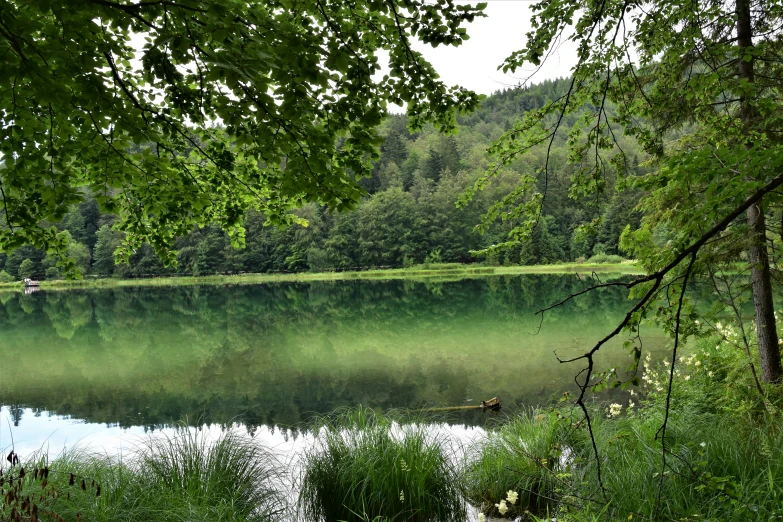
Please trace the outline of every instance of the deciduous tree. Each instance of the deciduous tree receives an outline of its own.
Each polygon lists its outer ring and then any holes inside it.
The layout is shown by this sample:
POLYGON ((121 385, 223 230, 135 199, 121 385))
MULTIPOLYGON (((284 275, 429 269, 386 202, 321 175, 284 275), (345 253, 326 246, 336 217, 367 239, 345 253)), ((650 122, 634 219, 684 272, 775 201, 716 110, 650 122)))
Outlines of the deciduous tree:
POLYGON ((317 201, 337 210, 354 208, 362 193, 356 179, 368 174, 380 143, 376 130, 391 103, 407 106, 413 129, 429 121, 445 131, 454 128, 456 111, 474 109, 479 97, 472 92, 444 85, 428 62, 410 46, 413 37, 430 44, 458 45, 467 38, 464 24, 481 15, 483 6, 456 5, 450 0, 435 4, 419 0, 274 0, 261 2, 237 0, 102 0, 47 2, 0 0, 0 199, 0 251, 28 244, 65 256, 66 238, 46 223, 58 223, 89 188, 102 210, 119 215, 115 228, 125 233, 121 254, 126 259, 146 241, 168 262, 176 260, 172 250, 174 238, 213 221, 229 232, 235 245, 243 244, 243 216, 250 207, 261 211, 268 220, 279 223, 296 221, 289 210, 305 201, 317 201), (378 79, 383 51, 388 54, 388 74, 378 79))

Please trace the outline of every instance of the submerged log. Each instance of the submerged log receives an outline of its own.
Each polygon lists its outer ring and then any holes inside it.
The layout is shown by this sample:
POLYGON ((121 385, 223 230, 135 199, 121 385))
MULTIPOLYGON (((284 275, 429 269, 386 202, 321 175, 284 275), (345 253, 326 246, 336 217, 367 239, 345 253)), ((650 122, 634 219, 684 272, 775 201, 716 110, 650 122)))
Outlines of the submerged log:
POLYGON ((486 411, 491 411, 495 412, 501 410, 501 400, 497 397, 495 397, 486 401, 481 401, 480 405, 469 405, 445 407, 429 408, 425 410, 433 412, 438 411, 472 410, 479 409, 486 411))

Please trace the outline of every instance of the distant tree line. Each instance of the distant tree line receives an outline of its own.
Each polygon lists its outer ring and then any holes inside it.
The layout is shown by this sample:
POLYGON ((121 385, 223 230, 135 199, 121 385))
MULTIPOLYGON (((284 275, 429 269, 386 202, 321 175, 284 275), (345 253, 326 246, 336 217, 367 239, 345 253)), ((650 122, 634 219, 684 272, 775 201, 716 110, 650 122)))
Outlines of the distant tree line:
MULTIPOLYGON (((114 216, 100 212, 97 201, 89 194, 56 226, 71 233, 69 252, 83 274, 107 277, 136 277, 162 275, 203 275, 220 273, 321 271, 397 267, 439 262, 525 265, 575 261, 595 256, 620 254, 619 237, 626 226, 638 227, 640 216, 635 210, 639 194, 631 190, 614 191, 615 179, 607 179, 603 198, 589 200, 572 198, 567 191, 576 168, 566 162, 566 135, 559 136, 551 155, 549 179, 540 180, 547 184, 544 208, 530 244, 486 258, 470 253, 504 241, 513 223, 500 224, 480 235, 476 226, 482 215, 517 183, 521 175, 541 168, 545 152, 528 154, 498 175, 501 181, 478 195, 470 206, 459 210, 454 202, 487 169, 486 147, 525 113, 562 94, 568 83, 564 80, 552 80, 526 88, 505 90, 487 98, 479 111, 460 117, 459 134, 443 136, 430 127, 411 135, 404 116, 392 115, 383 125, 384 142, 372 177, 359 180, 367 193, 355 212, 331 213, 312 203, 295 210, 310 225, 281 228, 266 225, 266 216, 251 210, 245 217, 245 249, 234 249, 227 235, 217 226, 202 227, 176 241, 177 267, 166 267, 147 244, 138 248, 128 264, 115 264, 113 253, 122 241, 122 233, 113 230, 114 216), (597 219, 599 224, 592 235, 576 234, 577 227, 597 219)), ((8 254, 0 253, 0 280, 61 277, 54 257, 27 245, 8 254)), ((625 147, 642 173, 635 143, 629 141, 625 147)))

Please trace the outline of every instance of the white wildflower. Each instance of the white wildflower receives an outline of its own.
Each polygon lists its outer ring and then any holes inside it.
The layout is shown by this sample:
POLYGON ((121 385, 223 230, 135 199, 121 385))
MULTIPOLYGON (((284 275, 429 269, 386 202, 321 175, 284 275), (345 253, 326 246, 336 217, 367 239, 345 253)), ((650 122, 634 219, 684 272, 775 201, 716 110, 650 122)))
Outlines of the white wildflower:
POLYGON ((405 499, 404 492, 402 489, 400 492, 399 498, 401 502, 404 502, 405 499))
POLYGON ((505 515, 508 510, 508 508, 505 500, 501 500, 500 503, 496 504, 495 505, 501 515, 501 516, 505 515))
POLYGON ((478 516, 478 522, 486 522, 486 519, 484 513, 479 513, 478 516))
POLYGON ((708 374, 709 377, 713 377, 714 373, 713 371, 709 371, 708 374))
POLYGON ((510 489, 507 493, 507 499, 505 499, 513 505, 514 504, 515 504, 518 498, 518 493, 510 489))
POLYGON ((610 404, 608 412, 609 412, 609 416, 610 418, 619 416, 621 413, 622 409, 622 405, 617 403, 613 403, 611 404, 610 404))
POLYGON ((632 388, 630 391, 630 395, 633 396, 637 395, 636 394, 634 390, 632 388))
POLYGON ((691 376, 690 375, 686 375, 684 378, 685 382, 686 381, 690 380, 691 376))
POLYGON ((706 442, 701 442, 700 445, 702 448, 706 447, 706 442))
POLYGON ((701 365, 701 361, 698 361, 698 360, 693 364, 698 367, 699 366, 701 365))
POLYGON ((631 400, 629 400, 629 403, 627 409, 630 410, 634 408, 635 407, 635 403, 631 400))

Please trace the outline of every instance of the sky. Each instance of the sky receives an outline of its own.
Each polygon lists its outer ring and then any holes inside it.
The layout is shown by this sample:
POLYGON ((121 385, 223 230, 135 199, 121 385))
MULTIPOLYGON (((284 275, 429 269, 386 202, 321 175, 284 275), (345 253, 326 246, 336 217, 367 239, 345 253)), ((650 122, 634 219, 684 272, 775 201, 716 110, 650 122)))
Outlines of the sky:
MULTIPOLYGON (((498 66, 514 51, 522 48, 525 42, 525 35, 530 29, 530 0, 490 0, 485 11, 487 18, 478 18, 465 26, 470 39, 459 47, 440 46, 436 48, 420 43, 414 46, 420 52, 430 61, 448 86, 458 85, 482 94, 487 94, 523 83, 533 70, 519 71, 512 76, 498 70, 498 66)), ((575 47, 566 41, 560 48, 549 57, 542 68, 532 79, 532 84, 548 79, 569 76, 571 69, 576 63, 575 47)), ((457 2, 475 4, 476 2, 457 2)))

